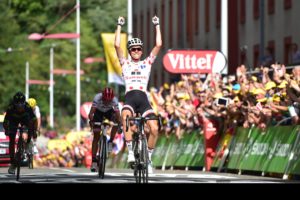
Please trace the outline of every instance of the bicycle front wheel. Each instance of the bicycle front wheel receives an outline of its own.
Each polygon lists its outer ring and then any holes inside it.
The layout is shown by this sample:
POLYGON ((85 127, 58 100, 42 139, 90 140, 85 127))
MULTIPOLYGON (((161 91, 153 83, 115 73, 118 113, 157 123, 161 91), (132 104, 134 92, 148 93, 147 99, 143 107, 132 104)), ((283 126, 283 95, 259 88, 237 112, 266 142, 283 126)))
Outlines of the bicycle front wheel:
POLYGON ((18 181, 20 177, 20 171, 22 159, 23 147, 23 143, 22 136, 20 136, 18 141, 17 150, 15 157, 17 159, 15 159, 17 167, 17 173, 16 180, 18 181))
POLYGON ((99 149, 99 168, 98 172, 99 178, 104 178, 105 169, 107 154, 107 140, 106 136, 102 135, 101 134, 100 139, 99 144, 100 142, 99 149))
POLYGON ((141 166, 142 178, 143 183, 148 183, 148 164, 149 160, 148 155, 147 140, 145 135, 143 135, 141 142, 142 142, 141 155, 141 163, 143 163, 142 168, 141 166))

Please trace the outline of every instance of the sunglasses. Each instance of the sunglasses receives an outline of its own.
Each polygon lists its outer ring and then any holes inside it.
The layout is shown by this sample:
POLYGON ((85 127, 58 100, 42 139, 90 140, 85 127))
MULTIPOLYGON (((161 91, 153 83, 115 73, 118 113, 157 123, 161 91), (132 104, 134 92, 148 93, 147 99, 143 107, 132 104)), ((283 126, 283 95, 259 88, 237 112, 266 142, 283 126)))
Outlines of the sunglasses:
POLYGON ((130 51, 133 52, 138 51, 142 51, 142 48, 131 48, 130 51))

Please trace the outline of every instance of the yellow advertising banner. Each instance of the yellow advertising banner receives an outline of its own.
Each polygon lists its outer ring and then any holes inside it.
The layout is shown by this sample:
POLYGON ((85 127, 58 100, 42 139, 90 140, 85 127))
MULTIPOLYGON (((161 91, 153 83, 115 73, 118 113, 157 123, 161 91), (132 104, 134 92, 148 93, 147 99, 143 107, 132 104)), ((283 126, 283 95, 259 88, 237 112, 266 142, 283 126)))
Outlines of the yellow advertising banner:
MULTIPOLYGON (((105 54, 107 66, 108 74, 108 83, 115 83, 120 85, 124 85, 124 81, 122 77, 122 71, 117 55, 116 51, 114 47, 115 33, 102 33, 101 35, 104 47, 105 54)), ((125 33, 121 34, 121 47, 123 51, 125 57, 127 54, 127 50, 126 46, 127 40, 127 36, 125 33)))

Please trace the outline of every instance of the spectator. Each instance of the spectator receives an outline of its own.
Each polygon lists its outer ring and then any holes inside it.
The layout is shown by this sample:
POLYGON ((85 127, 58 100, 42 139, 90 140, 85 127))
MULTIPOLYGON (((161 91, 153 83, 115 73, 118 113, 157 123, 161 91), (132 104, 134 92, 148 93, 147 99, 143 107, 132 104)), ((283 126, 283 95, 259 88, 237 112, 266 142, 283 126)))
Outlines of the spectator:
POLYGON ((291 48, 292 48, 292 62, 291 64, 295 65, 300 64, 300 50, 298 49, 298 45, 295 43, 294 43, 291 48))
POLYGON ((261 65, 265 67, 270 67, 274 62, 274 57, 271 49, 270 48, 266 48, 264 57, 263 58, 261 65))

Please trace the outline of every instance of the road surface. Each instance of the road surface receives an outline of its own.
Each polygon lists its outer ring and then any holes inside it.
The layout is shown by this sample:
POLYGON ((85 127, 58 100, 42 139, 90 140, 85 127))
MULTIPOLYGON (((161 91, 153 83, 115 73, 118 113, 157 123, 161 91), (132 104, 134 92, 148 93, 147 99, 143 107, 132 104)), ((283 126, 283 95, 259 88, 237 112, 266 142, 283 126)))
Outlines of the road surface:
MULTIPOLYGON (((16 182, 15 175, 9 175, 7 172, 7 168, 1 166, 0 171, 0 183, 71 183, 126 183, 135 183, 132 170, 128 169, 108 169, 104 179, 99 179, 96 173, 91 173, 87 168, 45 168, 29 169, 26 167, 21 168, 21 176, 19 181, 16 182)), ((299 181, 285 181, 281 179, 275 178, 242 175, 223 173, 206 172, 198 171, 170 170, 155 170, 153 174, 150 175, 149 183, 220 183, 268 183, 274 184, 283 183, 300 183, 299 181)))

